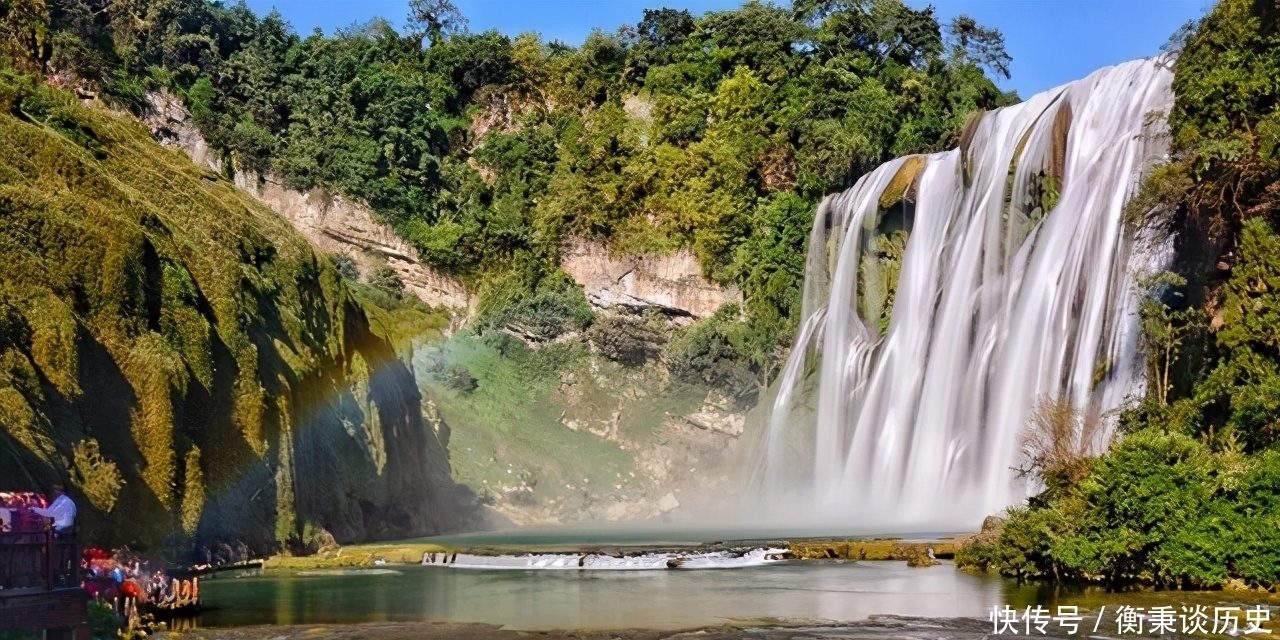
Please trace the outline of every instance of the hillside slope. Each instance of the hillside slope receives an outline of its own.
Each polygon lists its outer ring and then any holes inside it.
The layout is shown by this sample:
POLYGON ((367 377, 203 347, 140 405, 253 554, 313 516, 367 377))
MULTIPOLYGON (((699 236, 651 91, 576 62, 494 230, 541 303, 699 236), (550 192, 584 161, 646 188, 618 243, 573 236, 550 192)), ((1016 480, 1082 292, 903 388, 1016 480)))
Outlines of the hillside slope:
POLYGON ((388 311, 363 302, 328 260, 317 256, 289 225, 228 182, 193 166, 182 153, 157 146, 136 120, 76 104, 70 96, 7 73, 0 79, 0 293, 0 489, 20 489, 66 479, 81 507, 81 524, 100 541, 147 545, 235 540, 260 548, 308 542, 319 526, 346 540, 429 534, 463 527, 467 496, 450 481, 447 452, 422 418, 419 391, 390 341, 395 326, 388 311))

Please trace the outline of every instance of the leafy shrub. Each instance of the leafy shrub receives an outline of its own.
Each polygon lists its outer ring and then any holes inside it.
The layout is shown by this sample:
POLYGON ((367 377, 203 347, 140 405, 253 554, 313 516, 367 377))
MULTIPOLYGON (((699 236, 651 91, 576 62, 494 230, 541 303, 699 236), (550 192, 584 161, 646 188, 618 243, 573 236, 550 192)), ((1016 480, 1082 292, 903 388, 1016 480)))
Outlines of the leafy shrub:
POLYGON ((720 389, 742 406, 749 405, 759 392, 755 367, 744 347, 743 324, 739 319, 739 306, 728 303, 712 316, 692 325, 676 335, 669 344, 665 357, 667 367, 673 377, 684 382, 706 384, 720 389))
POLYGON ((614 315, 599 317, 587 331, 587 337, 591 344, 605 357, 625 366, 633 367, 640 366, 659 355, 661 345, 666 342, 665 336, 644 319, 629 315, 614 315))
POLYGON ((481 325, 493 329, 510 329, 530 339, 541 341, 551 340, 566 333, 585 329, 593 319, 593 311, 583 292, 582 288, 562 273, 542 280, 532 292, 526 293, 518 289, 505 288, 506 293, 495 293, 487 302, 487 309, 482 310, 481 325))
POLYGON ((110 512, 114 507, 124 481, 122 476, 115 463, 103 458, 97 440, 91 438, 78 442, 73 449, 72 471, 75 482, 93 506, 104 512, 110 512))
POLYGON ((403 298, 405 287, 404 283, 395 270, 388 265, 383 264, 375 268, 368 278, 368 284, 375 289, 389 296, 395 300, 399 300, 403 298))

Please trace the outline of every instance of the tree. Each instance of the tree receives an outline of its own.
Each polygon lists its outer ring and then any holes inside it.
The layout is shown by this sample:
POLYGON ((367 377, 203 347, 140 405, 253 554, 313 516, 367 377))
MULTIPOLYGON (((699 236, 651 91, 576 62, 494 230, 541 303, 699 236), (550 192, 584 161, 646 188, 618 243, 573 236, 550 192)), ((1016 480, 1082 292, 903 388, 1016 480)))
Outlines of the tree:
POLYGON ((465 32, 468 21, 451 0, 409 0, 410 12, 408 19, 408 26, 413 37, 420 42, 425 37, 433 47, 445 37, 465 32))
POLYGON ((982 26, 972 18, 966 15, 961 15, 954 18, 948 28, 953 60, 971 64, 988 70, 1007 79, 1011 77, 1009 66, 1013 60, 1006 51, 1003 35, 999 30, 982 26))
POLYGON ((642 83, 648 71, 652 67, 671 63, 678 57, 677 51, 689 38, 697 27, 697 21, 689 11, 664 8, 659 10, 645 9, 643 18, 636 27, 635 44, 630 49, 625 76, 628 81, 635 83, 642 83))
POLYGON ((45 0, 0 0, 0 41, 7 53, 17 64, 20 70, 42 73, 52 54, 52 46, 50 30, 50 12, 45 0))
POLYGON ((917 11, 897 0, 803 0, 795 5, 795 13, 814 29, 819 58, 825 60, 843 57, 855 52, 863 53, 877 60, 891 60, 901 65, 922 68, 942 54, 943 46, 939 27, 931 5, 917 11))
POLYGON ((1163 272, 1145 284, 1149 295, 1143 300, 1139 311, 1143 332, 1143 344, 1147 357, 1149 379, 1155 386, 1155 398, 1161 408, 1169 403, 1169 394, 1174 388, 1175 365, 1181 360, 1184 344, 1200 327, 1201 309, 1193 306, 1176 309, 1161 301, 1162 296, 1173 298, 1182 296, 1178 289, 1186 285, 1186 279, 1172 272, 1163 272))

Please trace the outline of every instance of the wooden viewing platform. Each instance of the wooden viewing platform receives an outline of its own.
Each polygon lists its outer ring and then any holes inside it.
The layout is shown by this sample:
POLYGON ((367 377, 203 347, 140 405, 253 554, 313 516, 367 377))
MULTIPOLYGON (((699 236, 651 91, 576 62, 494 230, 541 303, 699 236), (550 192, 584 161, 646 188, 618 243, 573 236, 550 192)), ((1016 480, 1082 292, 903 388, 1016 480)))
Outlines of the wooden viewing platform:
POLYGON ((72 639, 89 638, 87 603, 90 597, 80 584, 80 560, 79 547, 74 534, 63 536, 47 530, 35 532, 0 532, 0 629, 18 629, 45 632, 45 639, 72 639))

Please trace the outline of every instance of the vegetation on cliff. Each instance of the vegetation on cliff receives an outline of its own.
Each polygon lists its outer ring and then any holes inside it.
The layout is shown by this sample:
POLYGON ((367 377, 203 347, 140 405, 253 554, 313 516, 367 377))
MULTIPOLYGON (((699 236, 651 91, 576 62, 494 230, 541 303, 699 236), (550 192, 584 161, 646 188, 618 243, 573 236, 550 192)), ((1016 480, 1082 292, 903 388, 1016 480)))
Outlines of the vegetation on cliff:
POLYGON ((95 541, 150 546, 235 539, 262 549, 305 542, 321 527, 346 540, 437 532, 457 526, 461 498, 451 481, 445 450, 422 419, 417 388, 393 341, 408 322, 416 333, 431 324, 424 310, 378 307, 365 301, 376 293, 352 288, 329 259, 316 255, 288 224, 226 181, 198 169, 180 152, 159 147, 136 120, 98 107, 84 107, 72 95, 10 70, 0 70, 0 277, 0 462, 3 488, 43 488, 55 481, 66 481, 79 501, 81 525, 95 541))
POLYGON ((1103 580, 1115 586, 1142 581, 1168 587, 1208 587, 1232 584, 1274 588, 1280 585, 1280 341, 1280 185, 1280 85, 1280 11, 1272 1, 1221 0, 1199 24, 1183 32, 1174 83, 1176 104, 1169 118, 1173 136, 1173 159, 1155 171, 1132 207, 1135 214, 1152 214, 1142 223, 1160 225, 1176 234, 1179 260, 1174 272, 1156 279, 1142 311, 1150 371, 1148 394, 1121 417, 1121 441, 1102 457, 1040 455, 1036 459, 1046 489, 1025 507, 1013 509, 999 534, 984 535, 957 555, 957 563, 1023 577, 1103 580))
POLYGON ((892 156, 953 147, 967 115, 1015 100, 997 90, 981 69, 1007 75, 1008 59, 999 33, 961 17, 943 28, 930 8, 915 10, 899 0, 801 0, 788 8, 757 2, 700 16, 676 9, 646 10, 637 25, 591 34, 579 48, 542 40, 537 34, 467 33, 464 19, 448 0, 413 0, 409 25, 400 31, 381 18, 332 34, 297 35, 275 12, 259 18, 244 5, 198 0, 10 0, 0 7, 0 31, 19 66, 44 74, 70 73, 118 102, 142 109, 144 90, 164 86, 182 97, 226 169, 271 172, 298 189, 320 187, 369 204, 434 266, 458 275, 484 294, 490 308, 521 305, 556 283, 561 245, 569 237, 601 239, 618 251, 659 252, 688 246, 697 254, 708 277, 746 292, 742 320, 753 338, 733 354, 746 375, 765 378, 776 363, 776 344, 790 340, 798 312, 806 231, 817 200, 892 156))

